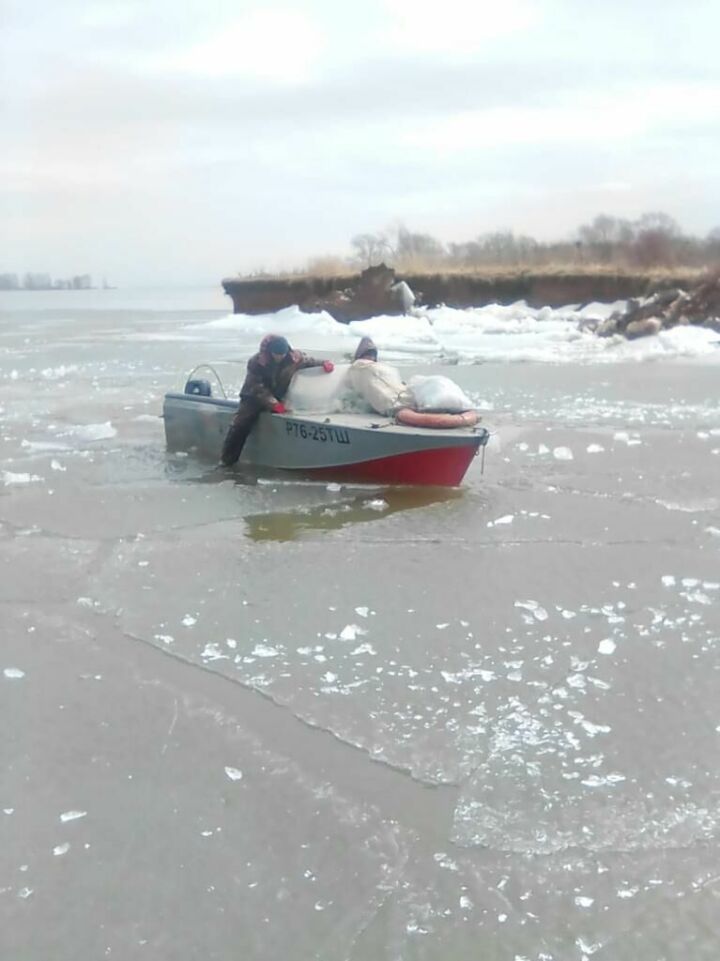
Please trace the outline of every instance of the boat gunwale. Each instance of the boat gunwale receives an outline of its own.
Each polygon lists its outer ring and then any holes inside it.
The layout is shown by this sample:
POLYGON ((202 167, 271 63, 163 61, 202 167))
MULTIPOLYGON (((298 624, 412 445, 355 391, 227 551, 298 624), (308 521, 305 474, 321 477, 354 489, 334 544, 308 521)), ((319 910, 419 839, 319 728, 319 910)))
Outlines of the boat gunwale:
MULTIPOLYGON (((335 424, 345 429, 374 432, 380 430, 400 433, 402 435, 415 434, 432 436, 439 439, 444 436, 455 438, 465 437, 469 440, 480 440, 480 446, 487 444, 491 433, 486 428, 478 424, 472 427, 463 427, 440 429, 406 425, 397 423, 394 419, 370 413, 291 411, 285 413, 273 415, 282 418, 287 417, 294 420, 335 424), (359 423, 354 422, 355 417, 365 422, 359 423), (347 418, 352 418, 349 423, 347 418)), ((183 401, 194 404, 209 405, 223 410, 236 411, 239 405, 238 401, 210 396, 180 392, 167 392, 164 396, 164 400, 183 401)))

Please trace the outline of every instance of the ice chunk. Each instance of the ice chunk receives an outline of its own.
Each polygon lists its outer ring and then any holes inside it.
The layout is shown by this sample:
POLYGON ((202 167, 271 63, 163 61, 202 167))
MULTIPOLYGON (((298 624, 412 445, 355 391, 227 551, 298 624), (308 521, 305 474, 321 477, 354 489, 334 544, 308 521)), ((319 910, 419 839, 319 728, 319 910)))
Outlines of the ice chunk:
POLYGON ((351 653, 352 656, 357 656, 363 654, 376 655, 376 652, 371 644, 366 642, 354 649, 351 653))
POLYGON ((524 601, 520 600, 513 603, 516 608, 524 609, 532 613, 533 617, 538 621, 545 621, 548 617, 548 613, 537 601, 531 600, 524 601))
POLYGON ((220 648, 219 644, 216 642, 208 642, 205 646, 200 656, 205 660, 211 661, 221 659, 228 659, 228 655, 224 654, 220 648))
POLYGON ((488 527, 501 525, 505 525, 513 523, 514 515, 508 514, 509 515, 504 515, 494 521, 488 522, 488 527))
POLYGON ((273 646, 262 643, 255 645, 252 654, 257 657, 267 658, 271 658, 279 656, 280 652, 273 646))
POLYGON ((76 425, 61 433, 60 436, 64 436, 73 435, 84 441, 98 441, 112 438, 117 435, 117 430, 113 427, 111 421, 102 423, 82 425, 76 425))
POLYGON ((5 486, 15 486, 24 485, 36 482, 40 482, 42 479, 40 476, 27 473, 18 473, 7 471, 2 471, 3 482, 5 486))
POLYGON ((608 638, 601 640, 598 646, 598 652, 605 655, 609 655, 613 653, 616 648, 616 643, 612 640, 608 638))
POLYGON ((232 781, 238 781, 242 779, 243 775, 242 771, 234 767, 229 766, 225 766, 224 770, 227 777, 232 781))
POLYGON ((571 449, 567 447, 557 447, 553 449, 553 455, 555 459, 565 461, 569 461, 573 460, 573 455, 571 449))
POLYGON ((25 677, 25 672, 17 668, 11 667, 9 668, 5 668, 3 672, 4 676, 9 679, 20 679, 25 677))
POLYGON ((60 814, 60 818, 61 822, 65 823, 71 821, 83 818, 88 815, 86 811, 72 810, 60 814))
POLYGON ((67 853, 70 848, 70 844, 68 841, 53 848, 53 856, 61 856, 67 853))
POLYGON ((359 636, 367 633, 367 631, 358 625, 354 624, 347 624, 340 633, 339 638, 344 641, 354 641, 359 636))

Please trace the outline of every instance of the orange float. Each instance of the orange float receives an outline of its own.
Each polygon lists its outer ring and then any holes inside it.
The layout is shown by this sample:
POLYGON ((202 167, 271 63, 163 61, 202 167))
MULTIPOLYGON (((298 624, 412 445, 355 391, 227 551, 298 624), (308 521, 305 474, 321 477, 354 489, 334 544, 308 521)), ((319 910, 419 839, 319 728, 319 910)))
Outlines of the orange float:
POLYGON ((407 426, 440 429, 466 428, 476 426, 480 419, 477 411, 467 411, 460 413, 439 413, 421 412, 408 408, 401 408, 395 415, 396 422, 407 426))

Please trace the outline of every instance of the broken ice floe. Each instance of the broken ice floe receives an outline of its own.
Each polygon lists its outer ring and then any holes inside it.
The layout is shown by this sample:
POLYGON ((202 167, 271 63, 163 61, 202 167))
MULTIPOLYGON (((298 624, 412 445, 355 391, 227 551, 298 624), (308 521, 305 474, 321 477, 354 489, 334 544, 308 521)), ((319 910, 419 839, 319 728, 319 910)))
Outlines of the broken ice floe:
POLYGON ((26 473, 19 473, 7 471, 3 471, 2 474, 3 482, 5 486, 19 486, 42 481, 41 477, 37 475, 26 473))
POLYGON ((613 773, 606 776, 592 775, 580 782, 583 785, 587 787, 602 787, 613 786, 624 781, 625 781, 625 776, 617 773, 613 773))
POLYGON ((9 679, 20 679, 25 677, 25 672, 17 668, 11 667, 9 668, 5 668, 3 672, 4 676, 9 679))
POLYGON ((531 600, 518 600, 514 602, 514 607, 528 611, 531 614, 533 619, 539 621, 545 621, 548 617, 548 613, 537 601, 531 600))
POLYGON ((357 647, 351 652, 351 656, 357 656, 363 654, 375 655, 377 653, 371 644, 366 642, 357 647))
POLYGON ((605 451, 605 449, 602 445, 596 444, 590 444, 586 449, 587 453, 593 454, 597 453, 601 453, 605 451))
POLYGON ((605 655, 609 655, 613 653, 616 648, 616 643, 612 640, 608 638, 601 640, 598 646, 598 652, 605 655))
POLYGON ((103 423, 80 425, 75 425, 64 431, 60 432, 59 436, 74 436, 83 441, 91 442, 113 438, 117 435, 117 430, 113 427, 112 422, 108 421, 103 423))
POLYGON ((234 767, 229 766, 225 766, 224 770, 227 777, 232 781, 238 781, 243 778, 243 774, 241 770, 234 767))
POLYGON ((61 856, 67 853, 70 848, 70 842, 65 842, 65 843, 58 845, 53 848, 53 856, 61 856))
POLYGON ((489 521, 487 524, 488 527, 511 524, 514 519, 514 515, 508 514, 500 517, 493 521, 489 521))
POLYGON ((573 454, 570 448, 561 446, 553 449, 553 455, 556 460, 567 461, 573 460, 573 454))
POLYGON ((617 431, 614 435, 614 440, 623 442, 627 444, 627 446, 636 446, 641 444, 642 442, 637 435, 632 436, 626 431, 617 431))
POLYGON ((357 639, 357 637, 368 633, 367 631, 358 625, 354 624, 347 624, 339 634, 340 640, 347 641, 352 641, 357 639))
POLYGON ((270 645, 262 643, 257 643, 253 649, 252 655, 256 657, 267 658, 273 658, 281 655, 278 649, 270 645))
POLYGON ((222 652, 218 643, 216 642, 211 642, 206 644, 200 656, 207 661, 212 661, 222 659, 228 659, 228 655, 222 652))
POLYGON ((65 812, 60 815, 60 821, 64 823, 86 817, 87 815, 87 811, 71 810, 66 812, 65 812))

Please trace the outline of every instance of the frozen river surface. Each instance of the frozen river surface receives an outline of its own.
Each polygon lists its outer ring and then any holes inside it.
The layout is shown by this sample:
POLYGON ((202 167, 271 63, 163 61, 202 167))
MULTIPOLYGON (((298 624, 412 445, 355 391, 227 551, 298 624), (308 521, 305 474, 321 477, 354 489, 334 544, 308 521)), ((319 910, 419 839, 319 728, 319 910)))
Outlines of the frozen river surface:
POLYGON ((3 778, 0 784, 0 925, 7 959, 67 961, 200 958, 491 961, 716 961, 720 948, 720 405, 720 350, 707 332, 687 331, 643 344, 600 342, 583 331, 583 311, 433 311, 418 317, 341 327, 325 316, 232 317, 214 292, 5 294, 0 319, 0 712, 3 778), (161 398, 198 361, 246 360, 263 332, 287 333, 294 345, 341 360, 368 329, 405 371, 449 373, 474 397, 493 433, 483 476, 478 459, 460 490, 352 488, 225 473, 164 451, 161 398))

